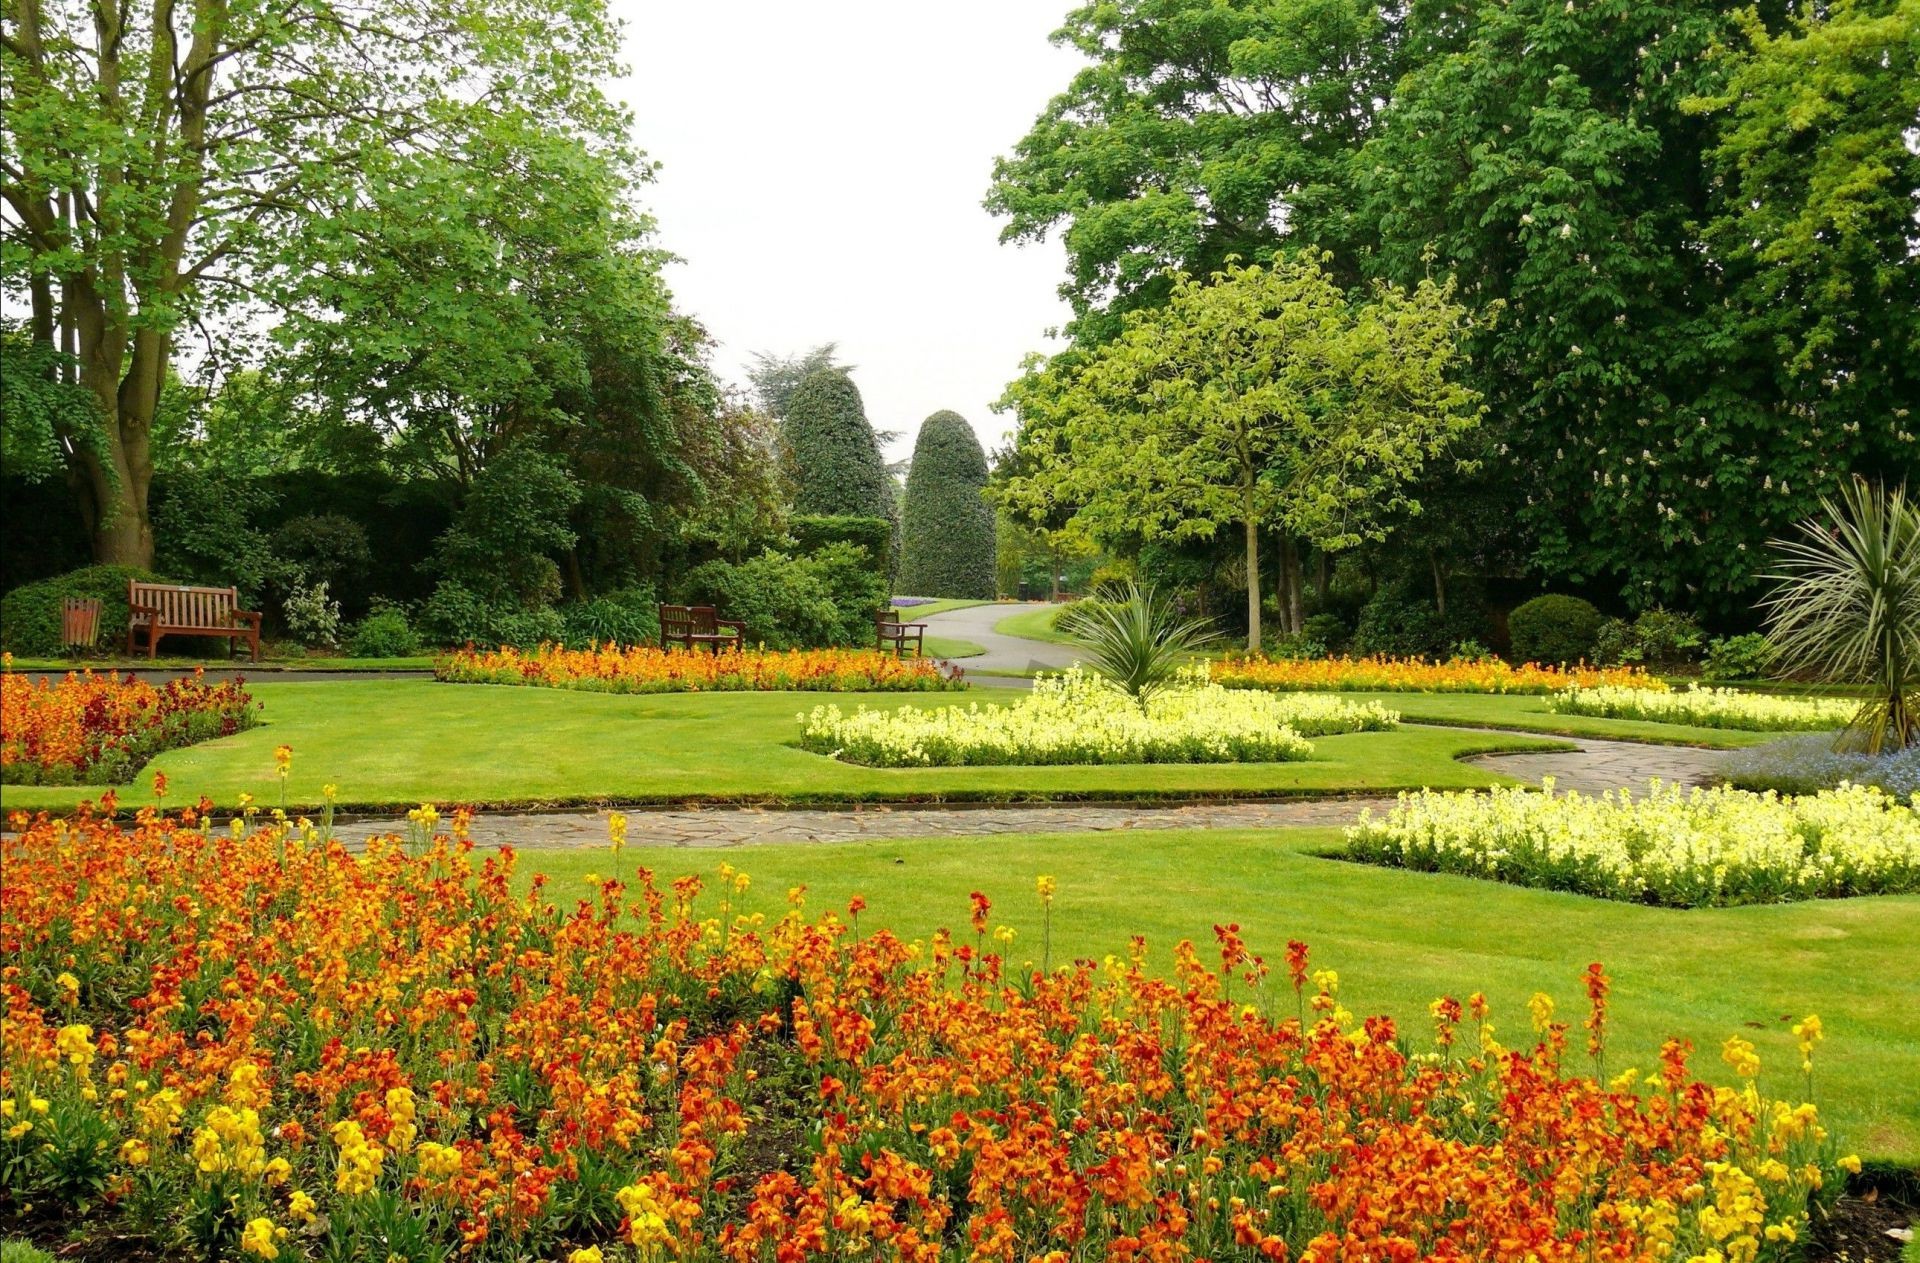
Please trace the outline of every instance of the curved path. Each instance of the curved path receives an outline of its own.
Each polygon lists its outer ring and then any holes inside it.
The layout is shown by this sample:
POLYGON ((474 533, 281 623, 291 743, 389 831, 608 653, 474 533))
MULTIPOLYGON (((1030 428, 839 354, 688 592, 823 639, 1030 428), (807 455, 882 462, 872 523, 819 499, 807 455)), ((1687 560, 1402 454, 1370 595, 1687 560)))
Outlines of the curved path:
MULTIPOLYGON (((995 630, 997 622, 1020 613, 1051 608, 1047 602, 996 602, 937 613, 916 621, 926 622, 928 634, 966 640, 981 646, 985 652, 954 661, 968 673, 997 672, 1028 672, 1038 670, 1063 670, 1078 661, 1077 650, 1072 646, 1008 636, 995 630)), ((1004 681, 1015 688, 1026 682, 1015 676, 1004 681)), ((912 620, 911 609, 902 611, 902 616, 912 620)))

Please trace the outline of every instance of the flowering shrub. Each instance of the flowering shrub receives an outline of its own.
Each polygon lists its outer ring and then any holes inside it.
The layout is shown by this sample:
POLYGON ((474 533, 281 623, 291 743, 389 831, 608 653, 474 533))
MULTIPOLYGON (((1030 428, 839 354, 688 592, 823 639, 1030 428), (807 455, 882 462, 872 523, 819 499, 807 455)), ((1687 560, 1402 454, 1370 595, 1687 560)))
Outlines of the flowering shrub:
POLYGON ((1920 745, 1878 755, 1835 750, 1830 736, 1802 735, 1744 749, 1730 756, 1721 766, 1721 776, 1733 787, 1752 790, 1773 790, 1785 794, 1810 794, 1846 783, 1876 786, 1899 800, 1920 793, 1920 745))
POLYGON ((207 683, 201 670, 156 687, 130 675, 70 673, 56 683, 45 677, 13 673, 9 656, 0 689, 0 779, 17 784, 115 784, 127 782, 144 763, 162 751, 241 731, 257 723, 257 706, 238 678, 219 684, 207 683))
POLYGON ((1143 706, 1101 677, 1077 669, 1036 680, 1033 691, 1016 703, 888 710, 858 709, 848 715, 835 706, 821 706, 802 716, 802 747, 857 763, 885 767, 1045 764, 1259 762, 1304 760, 1312 754, 1309 736, 1393 728, 1399 717, 1376 702, 1356 703, 1329 696, 1307 695, 1287 697, 1230 691, 1206 682, 1203 670, 1190 673, 1175 687, 1153 694, 1143 706))
POLYGON ((829 649, 775 651, 731 648, 715 653, 639 646, 623 648, 609 644, 577 651, 547 644, 534 651, 461 649, 437 661, 435 678, 448 682, 529 685, 618 693, 652 693, 694 691, 937 691, 966 687, 961 670, 926 659, 903 659, 873 650, 829 649))
POLYGON ((1903 802, 1871 787, 1849 786, 1793 799, 1732 789, 1689 789, 1653 782, 1641 796, 1555 794, 1548 779, 1545 793, 1517 787, 1482 793, 1404 792, 1383 818, 1368 812, 1345 835, 1352 858, 1399 867, 1461 874, 1609 898, 1680 906, 1729 905, 1920 890, 1920 794, 1903 802))
POLYGON ((1216 661, 1211 668, 1214 681, 1228 688, 1279 690, 1343 691, 1407 691, 1457 693, 1546 694, 1577 686, 1592 687, 1602 685, 1657 692, 1667 690, 1665 682, 1638 667, 1542 666, 1531 662, 1517 667, 1495 657, 1455 658, 1440 663, 1422 658, 1347 657, 1307 659, 1240 657, 1216 661))
POLYGON ((1614 686, 1572 687, 1549 698, 1546 709, 1555 713, 1644 720, 1718 728, 1757 731, 1816 731, 1843 728, 1859 710, 1859 701, 1836 698, 1796 698, 1693 685, 1682 691, 1658 691, 1614 686))
MULTIPOLYGON (((460 814, 432 840, 378 840, 356 856, 308 828, 218 831, 145 812, 136 824, 39 818, 2 843, 0 935, 6 946, 4 1057, 0 1070, 0 1195, 104 1238, 129 1231, 167 1257, 696 1263, 828 1260, 1479 1260, 1495 1263, 1791 1259, 1813 1194, 1858 1159, 1836 1157, 1815 1108, 1761 1096, 1753 1047, 1736 1035, 1722 1053, 1743 1085, 1716 1088, 1693 1077, 1688 1046, 1669 1040, 1643 1090, 1634 1070, 1606 1078, 1610 981, 1597 963, 1587 971, 1584 1020, 1571 1031, 1542 994, 1510 1047, 1481 995, 1436 1000, 1428 1033, 1348 1012, 1334 971, 1313 969, 1305 943, 1287 944, 1284 976, 1272 979, 1233 925, 1216 926, 1217 958, 1180 943, 1163 978, 1138 941, 1128 956, 1015 976, 994 950, 989 900, 975 894, 969 930, 913 945, 793 906, 778 922, 733 915, 728 902, 747 879, 722 866, 717 909, 691 876, 658 890, 644 870, 564 909, 512 891, 513 852, 476 857, 460 814)), ((1821 1028, 1811 1017, 1795 1027, 1809 1079, 1821 1028)))

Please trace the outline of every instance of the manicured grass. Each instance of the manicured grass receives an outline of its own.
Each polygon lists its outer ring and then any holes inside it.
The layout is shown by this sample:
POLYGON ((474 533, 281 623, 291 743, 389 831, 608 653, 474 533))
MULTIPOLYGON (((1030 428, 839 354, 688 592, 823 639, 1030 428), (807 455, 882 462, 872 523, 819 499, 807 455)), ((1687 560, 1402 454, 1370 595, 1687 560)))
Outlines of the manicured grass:
MULTIPOLYGON (((903 620, 911 622, 928 616, 953 610, 995 603, 989 600, 977 599, 939 598, 924 604, 893 608, 903 620)), ((913 594, 900 594, 905 597, 913 594)))
MULTIPOLYGON (((1294 1007, 1280 959, 1290 937, 1310 943, 1314 965, 1339 971, 1341 999, 1357 1014, 1390 1013, 1415 1047, 1427 1046, 1430 1000, 1484 991, 1493 1003, 1498 1039, 1515 1046, 1531 1040, 1525 1001, 1536 991, 1549 992, 1583 1048, 1581 970, 1602 961, 1615 982, 1605 1071, 1653 1070, 1662 1038, 1692 1039, 1697 1073, 1726 1081, 1718 1049, 1734 1033, 1754 1040, 1765 1060, 1762 1089, 1785 1097, 1805 1091, 1787 1026, 1810 1012, 1821 1015, 1828 1037, 1817 1053, 1817 1098, 1845 1149, 1912 1162, 1920 1147, 1920 1005, 1914 1004, 1913 944, 1920 939, 1920 895, 1693 911, 1647 908, 1455 877, 1381 869, 1317 856, 1338 843, 1335 830, 1137 832, 1081 835, 1025 835, 740 848, 703 852, 646 848, 646 816, 633 815, 623 865, 650 864, 663 883, 688 872, 709 875, 723 859, 754 881, 739 909, 779 916, 789 887, 803 884, 814 915, 864 894, 861 933, 887 926, 911 940, 946 925, 967 941, 968 892, 979 889, 993 900, 992 923, 1017 930, 1012 960, 1040 960, 1041 918, 1033 882, 1042 873, 1059 879, 1053 922, 1053 960, 1126 954, 1130 934, 1146 936, 1154 968, 1167 971, 1174 942, 1188 937, 1211 959, 1213 924, 1237 922, 1252 949, 1274 966, 1270 1000, 1286 1013, 1294 1007)), ((597 849, 523 852, 522 868, 550 874, 552 897, 564 901, 588 894, 586 873, 612 874, 610 855, 597 849)), ((715 916, 711 893, 701 907, 715 916)))
POLYGON ((1548 713, 1545 698, 1540 696, 1390 692, 1348 694, 1355 698, 1375 698, 1401 713, 1406 722, 1492 727, 1558 735, 1697 746, 1720 749, 1737 749, 1778 739, 1783 734, 1751 732, 1648 721, 1548 713))
MULTIPOLYGON (((281 743, 295 751, 288 805, 317 805, 323 783, 338 785, 341 805, 392 806, 423 801, 520 804, 599 801, 1007 799, 1041 797, 1255 796, 1491 785, 1507 779, 1455 760, 1466 752, 1551 747, 1536 738, 1420 728, 1319 738, 1312 761, 1281 764, 1146 765, 909 769, 861 768, 798 749, 798 714, 821 703, 855 706, 946 705, 1014 696, 985 688, 946 694, 729 693, 622 696, 543 688, 448 684, 404 679, 250 685, 264 708, 259 728, 163 755, 120 794, 130 805, 145 798, 152 767, 166 771, 175 803, 206 795, 226 807, 248 791, 265 807, 280 802, 272 755, 281 743)), ((5 787, 0 796, 5 808, 58 808, 102 793, 103 787, 5 787)))
POLYGON ((998 634, 1043 642, 1076 645, 1082 642, 1058 629, 1057 621, 1070 606, 1067 602, 1040 609, 1022 611, 999 620, 994 625, 994 631, 998 634))
POLYGON ((984 647, 974 642, 964 639, 927 635, 924 639, 924 653, 930 657, 946 659, 956 659, 979 656, 985 653, 984 647))

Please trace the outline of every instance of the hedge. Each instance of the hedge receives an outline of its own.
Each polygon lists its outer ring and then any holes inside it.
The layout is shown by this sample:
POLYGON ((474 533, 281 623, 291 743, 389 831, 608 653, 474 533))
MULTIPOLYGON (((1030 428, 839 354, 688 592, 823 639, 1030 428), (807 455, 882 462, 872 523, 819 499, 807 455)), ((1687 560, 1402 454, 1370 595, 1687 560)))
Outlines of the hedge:
POLYGON ((1511 656, 1517 662, 1535 662, 1548 665, 1594 660, 1595 647, 1604 618, 1596 607, 1584 599, 1569 595, 1549 594, 1534 598, 1515 608, 1509 616, 1511 656))
POLYGON ((956 412, 941 410, 929 416, 920 428, 908 477, 902 529, 902 554, 897 586, 905 593, 942 598, 991 599, 996 593, 994 513, 981 494, 988 477, 986 457, 971 426, 956 412))
POLYGON ((129 567, 96 564, 13 589, 0 599, 0 649, 20 656, 49 656, 61 653, 61 600, 66 596, 93 597, 100 600, 99 644, 104 648, 123 643, 129 620, 127 592, 130 581, 165 582, 153 572, 129 567))
POLYGON ((797 514, 812 516, 845 515, 879 517, 891 522, 895 516, 891 485, 875 434, 866 416, 859 391, 844 371, 823 368, 809 375, 794 389, 782 433, 795 485, 794 509, 797 514))

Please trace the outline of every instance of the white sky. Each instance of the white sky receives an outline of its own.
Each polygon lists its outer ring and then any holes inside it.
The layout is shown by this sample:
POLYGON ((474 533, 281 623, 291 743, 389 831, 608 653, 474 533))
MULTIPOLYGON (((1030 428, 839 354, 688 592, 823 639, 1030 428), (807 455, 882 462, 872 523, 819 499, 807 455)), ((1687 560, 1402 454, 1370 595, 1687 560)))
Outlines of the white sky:
POLYGON ((1070 314, 1055 292, 1066 271, 1059 244, 999 245, 999 223, 982 208, 994 157, 1009 152, 1052 96, 1067 87, 1079 55, 1047 43, 1069 0, 978 0, 936 6, 921 0, 610 0, 627 29, 625 59, 632 73, 617 89, 635 114, 635 140, 661 167, 643 198, 659 222, 659 244, 684 259, 667 273, 680 307, 703 321, 719 343, 716 365, 723 375, 742 384, 753 351, 787 354, 836 339, 877 429, 903 431, 888 456, 907 456, 920 420, 940 407, 967 417, 990 449, 1010 425, 989 409, 1028 351, 1047 349, 1045 334, 1070 314))

